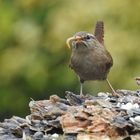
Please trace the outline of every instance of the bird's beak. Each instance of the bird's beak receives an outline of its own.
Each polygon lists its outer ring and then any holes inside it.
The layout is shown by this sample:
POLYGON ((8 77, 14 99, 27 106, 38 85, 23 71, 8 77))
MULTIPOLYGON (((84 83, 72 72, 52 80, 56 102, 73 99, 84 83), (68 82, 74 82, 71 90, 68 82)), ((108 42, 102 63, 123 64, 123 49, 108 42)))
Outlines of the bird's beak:
POLYGON ((71 44, 70 46, 71 41, 81 41, 82 39, 82 37, 78 36, 74 36, 72 37, 71 37, 66 40, 66 43, 69 49, 71 48, 71 44))

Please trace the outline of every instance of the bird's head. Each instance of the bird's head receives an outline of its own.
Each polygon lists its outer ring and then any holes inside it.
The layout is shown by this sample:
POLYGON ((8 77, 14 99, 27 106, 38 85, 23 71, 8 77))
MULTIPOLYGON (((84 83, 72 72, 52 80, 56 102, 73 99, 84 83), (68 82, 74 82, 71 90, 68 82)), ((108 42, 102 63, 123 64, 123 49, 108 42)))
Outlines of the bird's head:
POLYGON ((81 31, 81 32, 76 33, 74 36, 67 39, 66 43, 68 47, 69 48, 76 49, 91 48, 97 48, 100 44, 94 35, 86 32, 85 31, 81 31))

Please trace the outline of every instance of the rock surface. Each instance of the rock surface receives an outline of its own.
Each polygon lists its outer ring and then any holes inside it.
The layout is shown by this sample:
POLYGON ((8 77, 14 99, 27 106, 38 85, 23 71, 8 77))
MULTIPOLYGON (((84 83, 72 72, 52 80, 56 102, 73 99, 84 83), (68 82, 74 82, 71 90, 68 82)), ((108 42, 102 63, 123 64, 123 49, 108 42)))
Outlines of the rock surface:
POLYGON ((64 100, 56 95, 52 95, 49 100, 34 101, 34 100, 30 101, 29 106, 32 113, 24 118, 14 116, 10 119, 6 119, 0 123, 0 139, 5 140, 62 140, 60 139, 67 140, 80 140, 84 139, 89 140, 136 140, 140 139, 140 91, 121 90, 117 90, 118 97, 114 97, 109 93, 100 93, 96 96, 88 95, 82 97, 71 92, 66 92, 66 97, 64 100))

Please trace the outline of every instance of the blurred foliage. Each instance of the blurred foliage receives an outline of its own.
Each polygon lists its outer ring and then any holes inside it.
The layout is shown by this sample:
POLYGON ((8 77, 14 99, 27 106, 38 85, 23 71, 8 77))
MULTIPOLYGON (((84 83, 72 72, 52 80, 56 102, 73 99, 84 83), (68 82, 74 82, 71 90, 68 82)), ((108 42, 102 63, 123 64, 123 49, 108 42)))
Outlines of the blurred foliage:
MULTIPOLYGON (((65 91, 68 90, 79 92, 79 83, 76 74, 71 70, 68 67, 70 52, 65 46, 66 39, 78 31, 85 30, 90 32, 94 32, 95 24, 97 20, 103 20, 105 23, 105 42, 106 46, 111 53, 114 59, 114 65, 109 75, 109 78, 114 88, 125 89, 136 89, 138 88, 133 78, 140 75, 140 66, 139 62, 140 58, 139 52, 140 48, 140 43, 139 39, 140 35, 140 13, 139 15, 140 4, 140 0, 120 0, 116 1, 94 0, 54 0, 1 0, 0 3, 0 82, 0 115, 1 119, 9 117, 12 115, 16 115, 25 116, 25 114, 29 113, 28 106, 28 102, 30 101, 30 97, 36 100, 43 99, 47 99, 52 94, 56 94, 63 96, 65 91)), ((93 93, 95 94, 100 91, 108 91, 110 90, 105 82, 87 82, 84 86, 84 92, 93 93)))

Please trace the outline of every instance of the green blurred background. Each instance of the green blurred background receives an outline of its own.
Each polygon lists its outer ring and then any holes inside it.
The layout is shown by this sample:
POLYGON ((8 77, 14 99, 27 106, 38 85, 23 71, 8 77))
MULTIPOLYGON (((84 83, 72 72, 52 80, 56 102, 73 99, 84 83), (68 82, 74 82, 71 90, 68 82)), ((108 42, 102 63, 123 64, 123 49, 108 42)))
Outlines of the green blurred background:
MULTIPOLYGON (((75 32, 83 30, 85 31, 94 32, 95 24, 97 20, 103 20, 105 24, 105 43, 107 48, 111 53, 114 60, 114 65, 109 75, 110 81, 115 89, 137 89, 138 87, 133 78, 140 75, 140 66, 139 62, 140 58, 140 16, 139 12, 140 8, 140 0, 119 0, 115 1, 109 0, 108 1, 104 0, 1 0, 0 3, 0 121, 13 115, 24 116, 29 113, 29 109, 28 105, 31 96, 34 100, 47 99, 52 94, 57 94, 63 97, 66 90, 74 91, 75 93, 79 93, 79 82, 75 73, 71 70, 68 67, 70 52, 66 47, 65 42, 68 37, 72 36, 75 32)), ((88 93, 95 94, 100 91, 110 91, 110 90, 105 82, 86 82, 84 86, 84 93, 88 93)))

